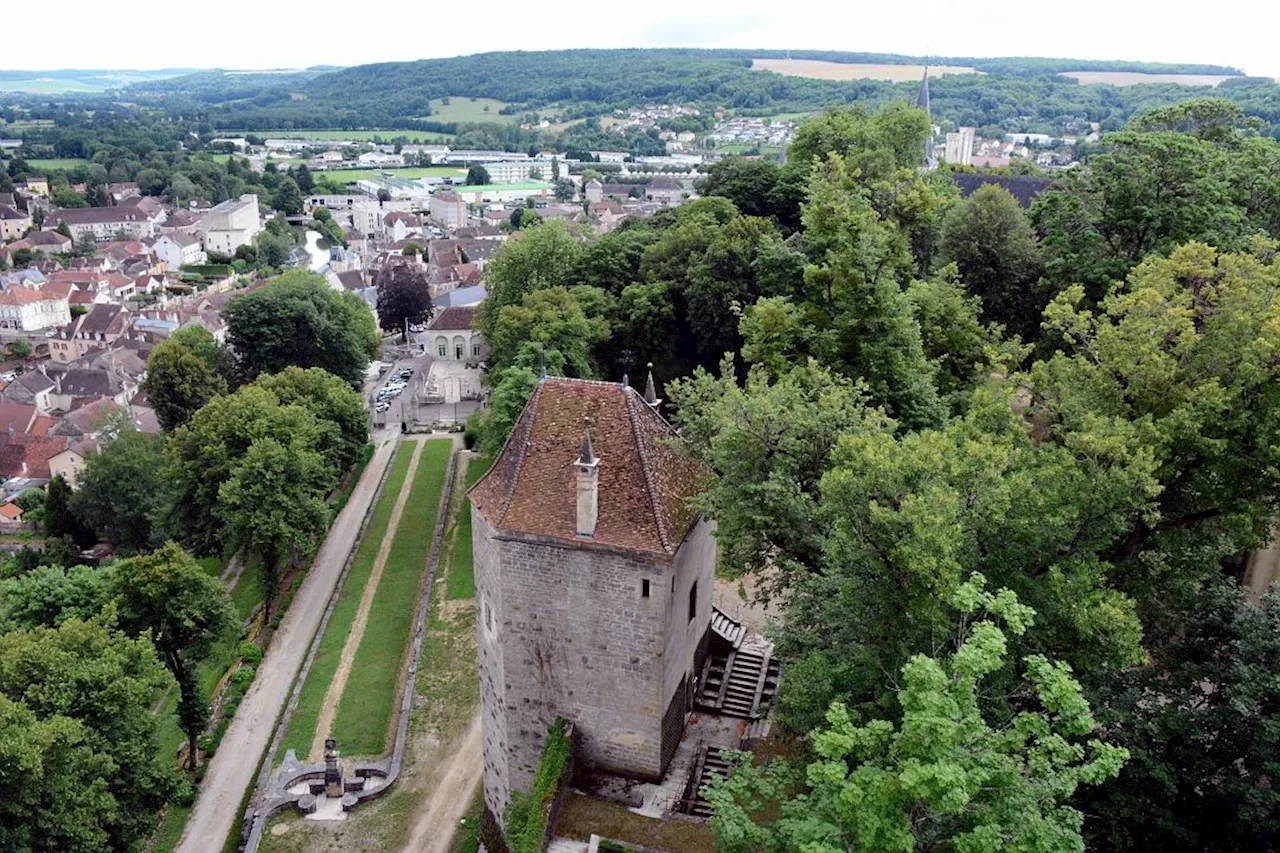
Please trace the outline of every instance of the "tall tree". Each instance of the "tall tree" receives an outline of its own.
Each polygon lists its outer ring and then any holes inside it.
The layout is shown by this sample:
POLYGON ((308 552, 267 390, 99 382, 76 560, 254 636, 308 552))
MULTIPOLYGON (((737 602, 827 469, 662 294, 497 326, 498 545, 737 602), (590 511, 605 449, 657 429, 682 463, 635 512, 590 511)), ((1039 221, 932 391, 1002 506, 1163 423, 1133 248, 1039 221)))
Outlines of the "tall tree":
POLYGON ((293 270, 279 277, 263 288, 233 300, 224 311, 228 327, 228 341, 236 357, 238 371, 244 379, 251 380, 264 373, 276 373, 291 365, 302 367, 320 367, 358 387, 362 381, 369 361, 376 355, 381 344, 372 313, 365 302, 356 294, 334 292, 318 274, 293 270))
POLYGON ((491 182, 491 177, 487 169, 479 165, 469 167, 466 178, 466 184, 470 186, 487 185, 491 182))
POLYGON ((161 437, 148 435, 130 427, 102 446, 99 452, 86 456, 77 489, 70 500, 76 517, 99 537, 113 543, 121 553, 141 551, 153 546, 153 522, 162 508, 164 485, 161 478, 163 443, 161 437))
POLYGON ((582 252, 581 244, 569 233, 565 225, 558 221, 541 223, 522 232, 519 239, 506 242, 485 267, 485 279, 491 293, 481 304, 477 316, 477 324, 488 340, 492 340, 499 313, 504 306, 520 304, 526 294, 545 288, 565 285, 570 279, 582 252))
POLYGON ((384 332, 395 332, 405 335, 408 325, 426 322, 433 315, 434 310, 425 268, 415 263, 389 263, 378 273, 375 283, 377 290, 377 315, 379 324, 384 332))
POLYGON ((1100 721, 1133 756, 1117 779, 1083 794, 1078 803, 1089 817, 1091 848, 1101 851, 1158 850, 1188 852, 1267 851, 1280 835, 1280 794, 1275 785, 1275 757, 1280 754, 1280 679, 1274 663, 1280 656, 1280 594, 1273 592, 1259 605, 1251 603, 1234 583, 1220 581, 1208 584, 1182 622, 1182 631, 1161 651, 1158 664, 1125 671, 1103 685, 1095 699, 1100 721))
POLYGON ((190 770, 197 768, 197 740, 208 722, 207 701, 200 691, 195 669, 208 655, 215 643, 236 627, 234 610, 226 590, 218 579, 209 575, 177 544, 170 542, 155 552, 118 561, 114 566, 113 588, 122 627, 134 634, 148 633, 179 688, 179 715, 188 738, 190 770))
POLYGON ((369 441, 369 423, 368 412, 361 395, 340 379, 320 368, 289 367, 279 373, 260 377, 255 384, 274 393, 282 405, 298 404, 311 412, 323 428, 330 424, 336 435, 324 435, 320 438, 321 444, 339 472, 345 472, 358 459, 362 447, 369 441))
POLYGON ((296 441, 284 441, 266 436, 253 440, 245 453, 231 468, 230 477, 218 488, 219 515, 226 526, 223 536, 230 543, 262 558, 266 608, 268 613, 278 588, 281 564, 296 565, 300 554, 323 533, 329 520, 325 497, 335 480, 331 466, 320 453, 296 441))
POLYGON ((712 824, 722 848, 730 853, 855 850, 882 853, 937 850, 1033 852, 1085 850, 1081 813, 1067 803, 1079 786, 1095 785, 1118 774, 1129 753, 1095 737, 1097 726, 1082 690, 1066 665, 1036 654, 1023 658, 1021 672, 1012 673, 1007 634, 1022 635, 1036 615, 1008 590, 986 592, 982 575, 975 575, 958 588, 951 600, 963 618, 955 653, 945 657, 916 654, 903 666, 897 700, 901 710, 900 724, 877 718, 859 726, 843 703, 834 703, 826 715, 827 727, 811 734, 815 758, 805 769, 801 796, 787 790, 799 780, 785 769, 757 770, 744 759, 727 781, 713 783, 706 793, 716 812, 712 824), (1009 717, 986 710, 992 675, 1003 670, 1016 679, 1021 710, 1009 717))
POLYGON ((192 415, 213 397, 227 391, 226 371, 229 357, 204 326, 189 326, 179 330, 152 350, 147 361, 147 374, 140 389, 145 392, 162 428, 168 433, 189 421, 192 415))
MULTIPOLYGON (((10 832, 28 835, 40 851, 112 851, 137 849, 143 837, 154 829, 156 813, 176 789, 178 779, 172 760, 160 755, 157 739, 158 720, 151 709, 160 690, 170 682, 149 638, 131 639, 101 618, 87 622, 71 619, 56 628, 39 627, 0 635, 0 698, 26 709, 38 722, 36 729, 8 730, 0 738, 0 754, 15 749, 23 751, 39 743, 41 724, 55 729, 62 748, 48 744, 50 763, 36 770, 37 775, 14 786, 4 785, 6 796, 1 799, 0 837, 10 832), (40 807, 25 814, 14 814, 17 805, 38 794, 40 807)), ((10 778, 15 766, 0 760, 0 777, 10 778)), ((9 712, 27 723, 32 718, 20 711, 9 712)))
POLYGON ((984 321, 998 323, 1027 340, 1035 340, 1038 335, 1041 316, 1049 296, 1038 284, 1043 267, 1038 244, 1028 218, 1014 197, 1001 186, 990 184, 981 187, 962 203, 951 210, 944 221, 939 249, 941 262, 956 264, 960 278, 969 292, 980 299, 981 316, 984 321))

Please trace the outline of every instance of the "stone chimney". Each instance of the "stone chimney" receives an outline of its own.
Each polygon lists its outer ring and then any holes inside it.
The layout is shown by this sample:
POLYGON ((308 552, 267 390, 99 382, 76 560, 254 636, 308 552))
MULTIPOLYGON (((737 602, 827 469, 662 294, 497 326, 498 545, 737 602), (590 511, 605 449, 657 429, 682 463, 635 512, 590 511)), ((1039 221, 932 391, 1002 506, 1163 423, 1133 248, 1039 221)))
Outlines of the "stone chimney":
POLYGON ((575 463, 576 477, 576 532, 579 537, 593 537, 597 523, 598 513, 598 459, 595 455, 591 442, 589 430, 584 430, 579 456, 575 463))

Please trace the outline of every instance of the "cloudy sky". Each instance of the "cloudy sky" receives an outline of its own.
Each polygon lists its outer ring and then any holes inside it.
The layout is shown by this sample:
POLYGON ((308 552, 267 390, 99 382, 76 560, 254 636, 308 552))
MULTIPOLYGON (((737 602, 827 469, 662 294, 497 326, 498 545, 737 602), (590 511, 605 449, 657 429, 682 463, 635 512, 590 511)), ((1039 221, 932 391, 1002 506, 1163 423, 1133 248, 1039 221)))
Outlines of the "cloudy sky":
POLYGON ((478 3, 356 3, 331 0, 245 2, 238 0, 197 10, 167 1, 136 0, 120 13, 106 12, 98 0, 62 0, 59 15, 66 28, 51 20, 41 27, 42 37, 8 40, 0 60, 7 69, 214 67, 245 69, 340 65, 449 56, 497 50, 669 46, 846 50, 958 56, 1031 56, 1200 62, 1236 66, 1253 75, 1280 76, 1280 53, 1273 45, 1280 12, 1273 0, 1218 0, 1209 6, 1184 0, 1077 0, 1068 3, 944 0, 686 0, 651 0, 647 3, 535 3, 494 0, 478 3))

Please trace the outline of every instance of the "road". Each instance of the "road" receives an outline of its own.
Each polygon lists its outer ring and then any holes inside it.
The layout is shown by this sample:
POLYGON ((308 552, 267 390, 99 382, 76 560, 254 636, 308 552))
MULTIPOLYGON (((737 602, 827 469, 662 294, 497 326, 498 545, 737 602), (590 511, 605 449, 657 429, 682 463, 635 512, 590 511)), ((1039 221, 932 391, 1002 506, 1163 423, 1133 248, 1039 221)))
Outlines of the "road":
POLYGON ((266 750, 279 715, 289 697, 295 677, 307 653, 393 451, 396 441, 381 441, 343 511, 339 515, 272 640, 253 683, 238 708, 211 762, 177 850, 181 853, 204 853, 221 850, 241 810, 243 796, 255 780, 260 760, 266 750))

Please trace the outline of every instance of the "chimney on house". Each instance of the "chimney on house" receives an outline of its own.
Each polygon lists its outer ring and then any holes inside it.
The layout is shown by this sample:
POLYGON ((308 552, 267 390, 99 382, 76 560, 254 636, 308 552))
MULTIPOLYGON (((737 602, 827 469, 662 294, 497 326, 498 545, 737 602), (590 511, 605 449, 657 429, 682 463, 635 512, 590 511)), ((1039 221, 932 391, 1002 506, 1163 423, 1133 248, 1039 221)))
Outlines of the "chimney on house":
POLYGON ((657 412, 662 401, 656 397, 655 385, 652 374, 652 362, 647 364, 648 372, 644 396, 644 401, 653 411, 657 412))
POLYGON ((589 429, 584 429, 579 455, 575 463, 576 475, 576 532, 579 537, 593 537, 598 519, 598 461, 591 443, 589 429))

